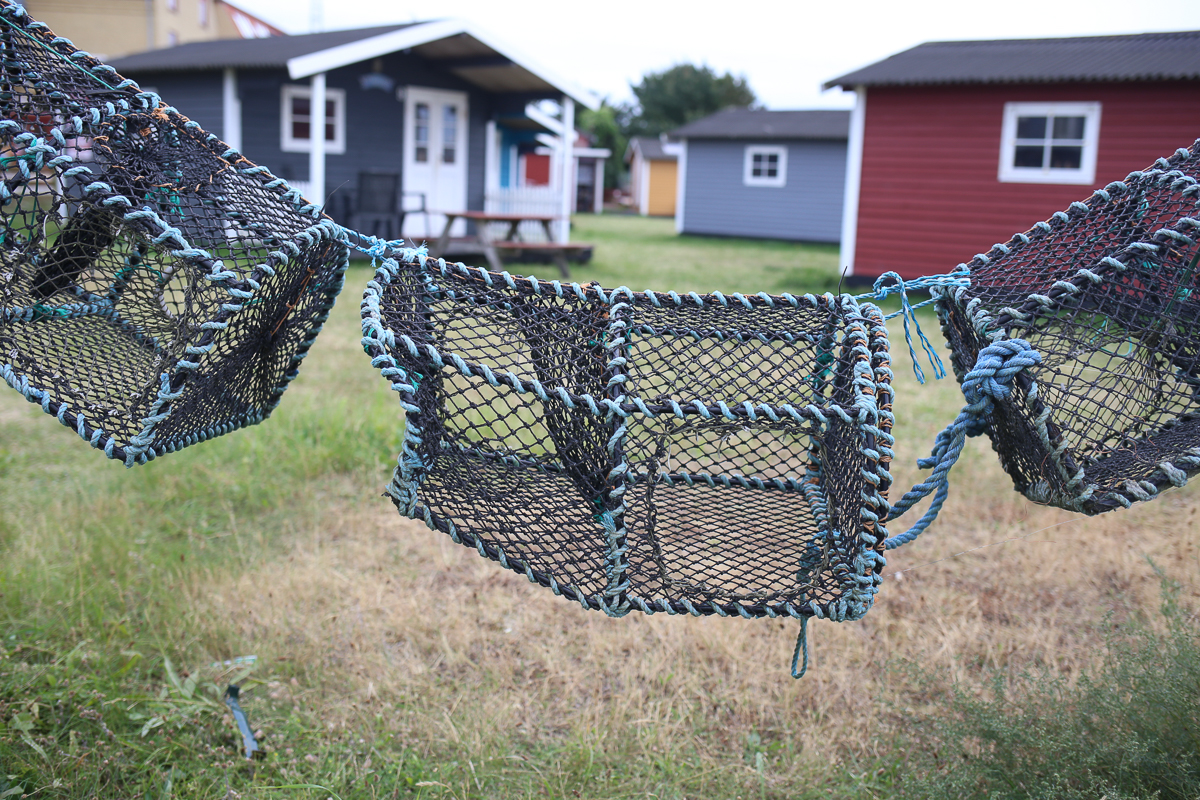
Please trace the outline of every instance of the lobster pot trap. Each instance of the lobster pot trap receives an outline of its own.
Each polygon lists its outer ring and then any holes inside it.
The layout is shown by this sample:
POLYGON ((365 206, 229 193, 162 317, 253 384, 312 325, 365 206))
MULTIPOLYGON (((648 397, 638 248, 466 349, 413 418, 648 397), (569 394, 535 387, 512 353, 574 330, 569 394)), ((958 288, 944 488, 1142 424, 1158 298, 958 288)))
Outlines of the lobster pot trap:
POLYGON ((364 347, 401 397, 407 420, 404 449, 389 491, 401 511, 564 596, 615 616, 629 611, 854 619, 870 608, 883 568, 881 519, 887 511, 892 414, 888 344, 879 310, 848 297, 641 293, 515 277, 416 256, 383 262, 363 302, 364 347))
POLYGON ((197 125, 27 17, 19 5, 0 4, 0 343, 0 373, 8 383, 110 456, 134 464, 267 417, 320 328, 342 283, 347 254, 340 230, 283 183, 228 148, 197 125))
POLYGON ((984 427, 1017 489, 1033 501, 1093 514, 1152 498, 1162 489, 1181 485, 1200 468, 1200 259, 1198 212, 1200 156, 1196 145, 1110 186, 970 262, 970 287, 934 289, 940 320, 953 352, 953 366, 961 382, 974 367, 981 348, 1008 339, 1025 339, 1041 356, 1040 363, 1018 372, 1005 398, 997 398, 984 427))

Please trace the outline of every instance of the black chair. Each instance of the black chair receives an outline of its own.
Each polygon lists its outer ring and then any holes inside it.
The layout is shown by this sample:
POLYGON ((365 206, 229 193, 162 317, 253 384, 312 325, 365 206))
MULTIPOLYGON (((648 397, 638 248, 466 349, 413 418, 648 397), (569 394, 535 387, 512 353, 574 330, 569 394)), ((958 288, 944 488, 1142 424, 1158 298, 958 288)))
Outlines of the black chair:
MULTIPOLYGON (((424 232, 422 241, 428 241, 431 237, 429 212, 426 203, 426 193, 413 191, 401 191, 401 222, 410 214, 418 213, 424 215, 424 232), (408 202, 408 198, 412 198, 412 202, 408 202)), ((416 236, 409 236, 410 241, 417 242, 416 236)))
POLYGON ((390 240, 400 238, 404 214, 399 202, 400 192, 400 175, 396 173, 370 172, 360 172, 358 176, 355 207, 349 226, 362 233, 390 240))
POLYGON ((404 218, 411 213, 420 213, 425 215, 425 239, 429 237, 429 223, 425 192, 402 192, 400 174, 383 172, 359 172, 353 213, 349 215, 350 227, 362 233, 389 240, 402 238, 404 218), (408 202, 406 198, 413 198, 414 202, 408 202))

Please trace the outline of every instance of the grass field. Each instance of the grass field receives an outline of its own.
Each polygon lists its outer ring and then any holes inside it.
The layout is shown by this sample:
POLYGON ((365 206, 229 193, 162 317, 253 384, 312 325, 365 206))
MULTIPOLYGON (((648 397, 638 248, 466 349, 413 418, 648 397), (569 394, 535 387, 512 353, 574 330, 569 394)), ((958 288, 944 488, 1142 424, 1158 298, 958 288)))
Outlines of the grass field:
MULTIPOLYGON (((901 790, 910 768, 903 735, 915 723, 940 713, 949 688, 981 693, 997 674, 1073 680, 1105 659, 1104 632, 1139 621, 1154 627, 1162 573, 1180 585, 1180 603, 1193 608, 1200 593, 1200 498, 1194 485, 1132 509, 1090 518, 1032 505, 1014 493, 985 441, 971 440, 953 476, 953 492, 937 524, 919 540, 891 554, 876 609, 860 622, 811 624, 812 663, 804 680, 792 681, 787 669, 798 626, 794 622, 630 616, 616 621, 563 601, 398 514, 382 493, 399 448, 401 419, 395 396, 369 364, 358 342, 358 297, 370 271, 356 266, 332 318, 276 414, 266 423, 126 471, 9 390, 0 397, 0 797, 375 798, 875 798, 901 790), (216 695, 233 679, 244 684, 242 702, 268 753, 252 763, 239 757, 237 731, 216 695)), ((837 287, 837 248, 675 237, 669 221, 620 217, 578 218, 574 238, 598 244, 593 263, 575 268, 577 281, 679 291, 823 291, 837 287)), ((917 386, 897 324, 893 337, 897 382, 897 488, 906 488, 920 476, 913 465, 963 402, 952 380, 917 386)))

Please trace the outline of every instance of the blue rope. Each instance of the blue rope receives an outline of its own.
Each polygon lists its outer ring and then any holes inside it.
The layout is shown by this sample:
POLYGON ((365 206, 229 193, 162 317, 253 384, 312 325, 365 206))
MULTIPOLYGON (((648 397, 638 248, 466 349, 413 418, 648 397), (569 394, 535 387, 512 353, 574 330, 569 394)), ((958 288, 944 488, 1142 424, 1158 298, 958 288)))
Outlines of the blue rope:
POLYGON ((949 274, 928 276, 905 282, 897 272, 887 272, 878 277, 873 285, 873 293, 859 296, 882 300, 892 294, 900 294, 901 310, 886 316, 885 321, 900 316, 903 321, 906 342, 909 349, 915 375, 919 383, 925 384, 925 375, 918 361, 913 343, 910 325, 915 329, 934 374, 935 379, 942 379, 946 374, 944 364, 921 328, 915 314, 916 309, 934 302, 934 297, 912 306, 907 295, 909 290, 921 290, 936 287, 967 286, 971 282, 965 269, 949 274), (888 286, 888 280, 895 282, 888 286))
POLYGON ((1006 399, 1011 392, 1011 384, 1018 373, 1041 362, 1042 357, 1026 340, 1009 339, 996 342, 981 350, 974 367, 963 379, 962 389, 967 402, 957 418, 937 435, 931 455, 917 462, 921 469, 934 468, 927 480, 915 486, 889 511, 888 520, 895 519, 908 511, 917 502, 934 492, 934 498, 928 510, 908 531, 885 540, 885 549, 893 549, 911 541, 921 534, 936 518, 948 494, 948 473, 961 454, 967 437, 979 435, 984 432, 995 401, 1006 399))
POLYGON ((402 261, 420 256, 427 256, 427 245, 422 245, 415 248, 407 247, 404 239, 386 240, 364 234, 349 228, 339 226, 345 241, 353 248, 370 256, 374 263, 390 258, 398 258, 402 261))
POLYGON ((803 677, 807 671, 809 659, 807 637, 807 629, 808 617, 801 617, 801 628, 797 638, 797 641, 792 660, 791 669, 791 674, 794 679, 799 679, 803 677))

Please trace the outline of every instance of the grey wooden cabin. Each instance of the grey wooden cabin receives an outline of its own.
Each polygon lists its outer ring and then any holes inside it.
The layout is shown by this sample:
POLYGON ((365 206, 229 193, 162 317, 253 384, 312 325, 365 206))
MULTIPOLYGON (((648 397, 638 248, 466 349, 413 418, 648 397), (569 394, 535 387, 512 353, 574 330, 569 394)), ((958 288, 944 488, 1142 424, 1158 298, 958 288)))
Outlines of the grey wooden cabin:
POLYGON ((405 237, 418 240, 436 237, 443 223, 435 211, 485 210, 485 195, 500 191, 500 146, 506 126, 529 127, 526 105, 548 99, 559 102, 567 126, 572 126, 576 100, 594 109, 596 97, 560 77, 527 67, 522 56, 471 24, 456 20, 440 21, 259 39, 198 42, 128 56, 112 63, 123 76, 131 77, 257 163, 290 182, 312 201, 322 202, 335 220, 387 238, 405 237), (324 105, 325 136, 314 139, 314 110, 324 105))
POLYGON ((670 134, 681 141, 676 229, 684 234, 760 238, 837 244, 840 237, 850 112, 833 110, 779 111, 728 109, 679 128, 670 134))

